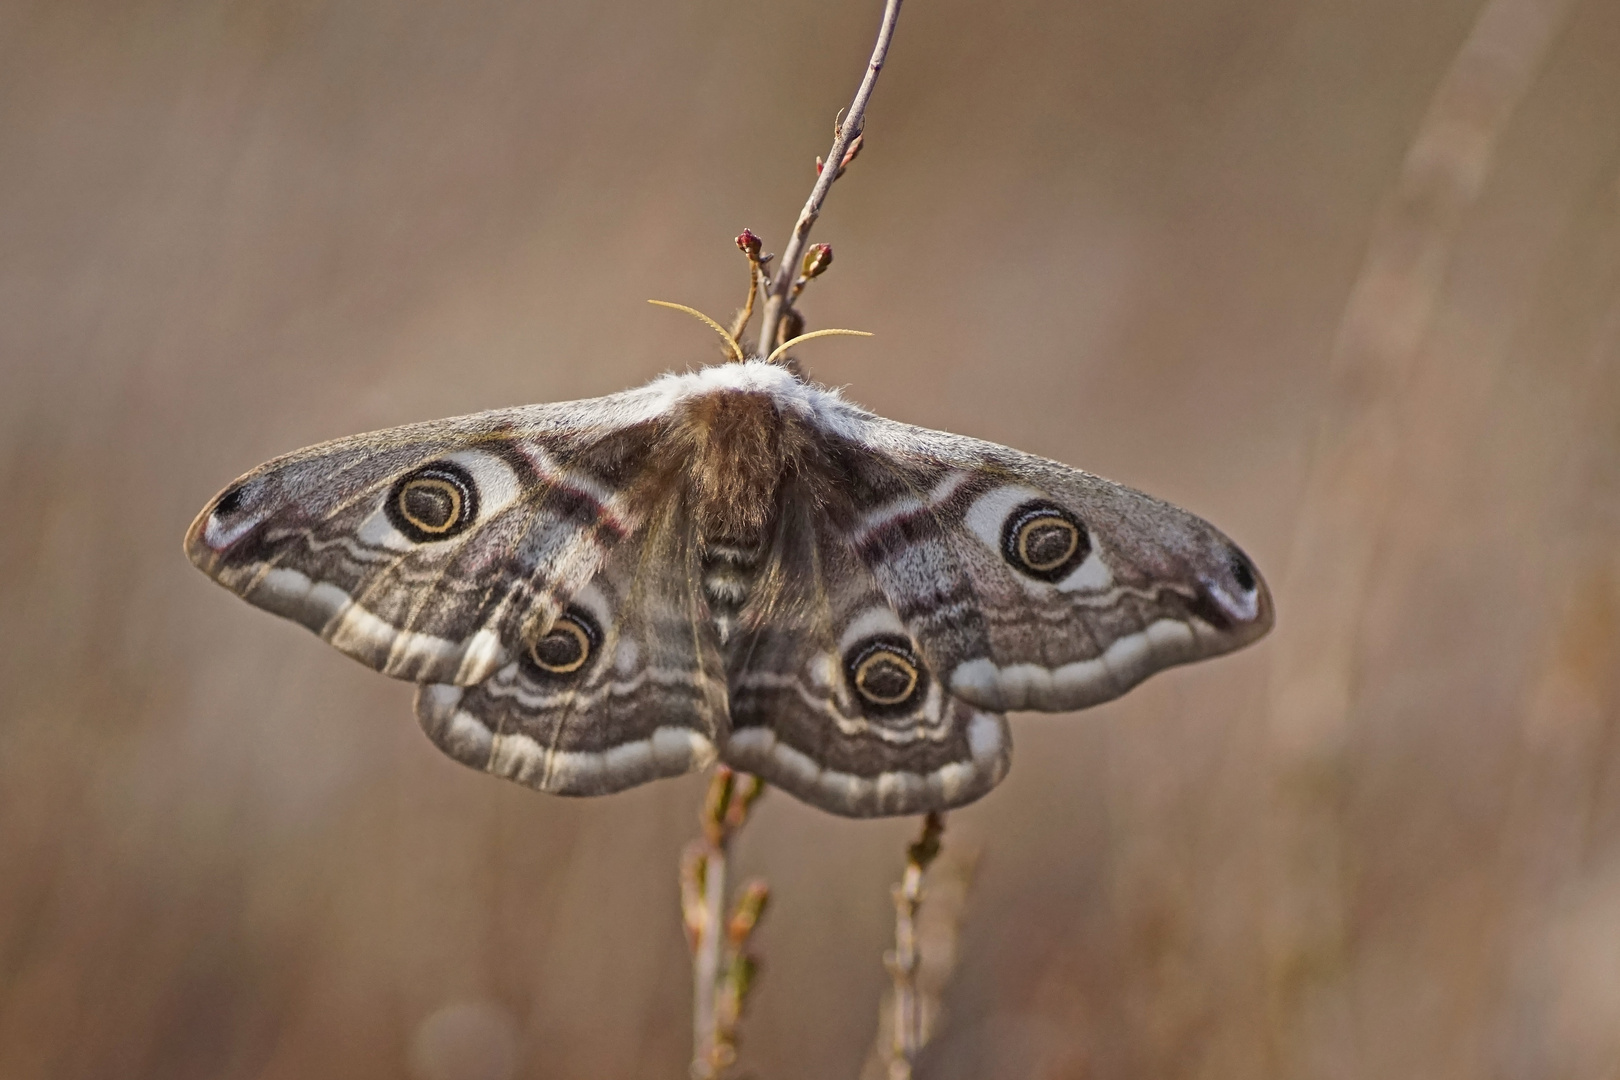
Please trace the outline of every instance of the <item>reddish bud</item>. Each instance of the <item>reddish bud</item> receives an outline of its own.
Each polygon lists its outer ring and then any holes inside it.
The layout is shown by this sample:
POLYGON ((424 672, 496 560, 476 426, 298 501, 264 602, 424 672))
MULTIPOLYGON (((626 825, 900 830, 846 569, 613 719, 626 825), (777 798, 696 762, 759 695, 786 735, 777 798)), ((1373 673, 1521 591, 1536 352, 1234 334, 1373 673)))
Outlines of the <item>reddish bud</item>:
MULTIPOLYGON (((842 158, 834 179, 841 178, 845 170, 857 157, 864 145, 864 134, 859 134, 852 140, 842 158)), ((822 173, 825 163, 819 154, 816 159, 816 172, 818 176, 822 173)))
POLYGON ((762 248, 762 240, 746 228, 737 236, 735 241, 740 250, 747 254, 752 258, 757 259, 762 248))
POLYGON ((850 143, 842 159, 839 171, 840 175, 846 167, 855 160, 863 148, 864 142, 864 133, 857 135, 850 143))
POLYGON ((830 244, 821 243, 813 245, 805 255, 802 267, 802 276, 808 280, 821 274, 830 266, 833 260, 833 253, 830 244))

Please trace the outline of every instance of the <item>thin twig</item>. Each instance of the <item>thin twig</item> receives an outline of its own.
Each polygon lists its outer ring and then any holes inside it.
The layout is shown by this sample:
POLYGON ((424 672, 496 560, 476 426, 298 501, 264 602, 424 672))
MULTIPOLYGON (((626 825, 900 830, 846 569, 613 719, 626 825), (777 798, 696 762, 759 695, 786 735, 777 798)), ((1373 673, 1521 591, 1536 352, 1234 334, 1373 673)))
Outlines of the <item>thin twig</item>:
POLYGON ((762 356, 770 354, 781 339, 781 324, 791 307, 790 293, 801 270, 801 260, 812 228, 834 181, 842 174, 851 145, 862 135, 865 111, 892 40, 902 0, 886 0, 877 40, 866 71, 849 109, 835 128, 834 140, 808 199, 799 216, 777 266, 776 274, 767 287, 760 340, 757 351, 762 356))
POLYGON ((703 852, 699 899, 701 916, 693 947, 693 1056, 691 1073, 695 1080, 716 1075, 715 1063, 717 1039, 715 1006, 722 940, 716 929, 722 916, 728 853, 722 848, 703 852))
POLYGON ((893 982, 891 1014, 892 1031, 887 1073, 890 1080, 910 1080, 913 1064, 927 1037, 923 1024, 923 1010, 916 978, 920 960, 916 918, 922 902, 924 874, 940 852, 944 823, 943 813, 935 811, 925 817, 921 835, 908 849, 907 864, 900 883, 894 887, 893 895, 896 911, 896 948, 884 958, 893 982))

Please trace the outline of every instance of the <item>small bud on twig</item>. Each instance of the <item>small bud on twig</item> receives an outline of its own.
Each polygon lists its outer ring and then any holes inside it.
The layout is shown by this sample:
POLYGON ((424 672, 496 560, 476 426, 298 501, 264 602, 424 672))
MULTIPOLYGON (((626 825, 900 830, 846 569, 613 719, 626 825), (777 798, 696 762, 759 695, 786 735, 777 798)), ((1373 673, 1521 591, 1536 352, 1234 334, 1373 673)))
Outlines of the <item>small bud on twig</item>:
MULTIPOLYGON (((792 307, 810 281, 824 272, 833 262, 833 253, 830 245, 823 243, 812 245, 803 257, 800 274, 793 284, 788 296, 788 305, 783 314, 783 322, 788 316, 796 313, 792 307)), ((779 340, 785 341, 798 334, 782 334, 779 340)), ((798 322, 798 329, 802 331, 803 321, 801 316, 798 322)))
POLYGON ((728 941, 734 949, 742 949, 765 911, 769 901, 770 893, 769 886, 761 880, 753 880, 746 885, 736 903, 733 914, 727 926, 728 941))
POLYGON ((736 245, 753 261, 758 261, 759 255, 762 248, 762 240, 748 228, 744 228, 742 232, 736 237, 736 245))
MULTIPOLYGON (((864 144, 864 133, 854 138, 842 158, 841 163, 833 180, 841 178, 849 165, 853 162, 860 152, 864 144)), ((818 155, 816 159, 816 174, 820 175, 824 166, 823 159, 818 155)))
POLYGON ((711 845, 718 846, 726 840, 726 818, 735 787, 735 772, 723 765, 717 768, 714 778, 707 791, 704 805, 701 814, 701 821, 707 840, 711 845))
POLYGON ((819 243, 812 246, 805 256, 802 265, 802 278, 807 281, 821 275, 833 262, 833 251, 829 244, 819 243))
POLYGON ((733 790, 726 817, 726 824, 729 829, 734 830, 740 827, 746 820, 754 805, 766 790, 766 785, 757 777, 751 774, 743 773, 736 776, 733 783, 733 790))

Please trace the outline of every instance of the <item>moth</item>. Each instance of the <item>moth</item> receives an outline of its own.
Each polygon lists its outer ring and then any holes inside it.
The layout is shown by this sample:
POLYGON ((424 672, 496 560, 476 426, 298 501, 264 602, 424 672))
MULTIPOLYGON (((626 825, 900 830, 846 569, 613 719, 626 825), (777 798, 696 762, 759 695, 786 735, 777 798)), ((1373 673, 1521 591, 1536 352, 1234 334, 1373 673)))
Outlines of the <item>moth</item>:
POLYGON ((1115 698, 1158 670, 1230 651, 1261 637, 1273 623, 1272 602, 1259 572, 1239 548, 1203 519, 1137 491, 1003 446, 883 419, 779 364, 753 358, 660 377, 640 388, 588 400, 510 408, 343 438, 273 459, 232 483, 197 516, 184 541, 188 557, 208 576, 253 604, 306 626, 339 650, 386 675, 417 683, 415 716, 438 748, 464 764, 557 795, 601 795, 724 761, 829 812, 859 818, 959 807, 984 795, 1006 775, 1010 761, 1009 710, 1073 711, 1115 698))

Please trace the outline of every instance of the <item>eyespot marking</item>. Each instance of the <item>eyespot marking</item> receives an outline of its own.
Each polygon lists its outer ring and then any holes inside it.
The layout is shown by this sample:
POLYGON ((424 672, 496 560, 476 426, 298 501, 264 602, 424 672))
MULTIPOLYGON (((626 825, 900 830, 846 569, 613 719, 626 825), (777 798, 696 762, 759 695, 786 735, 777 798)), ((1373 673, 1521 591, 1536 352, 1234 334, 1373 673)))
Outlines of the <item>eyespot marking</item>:
POLYGON ((858 643, 845 654, 845 675, 866 713, 873 716, 894 716, 909 713, 926 691, 927 673, 909 640, 898 635, 878 635, 858 643))
POLYGON ((869 701, 879 705, 890 706, 902 703, 910 697, 918 681, 918 671, 904 657, 887 650, 880 649, 868 654, 856 668, 854 678, 858 689, 869 701))
POLYGON ((1003 525, 1001 543, 1003 557, 1015 570, 1038 580, 1055 583, 1063 579, 1091 553, 1090 538, 1083 524, 1070 512, 1048 501, 1031 501, 1019 505, 1006 518, 1003 525))
POLYGON ((448 539, 462 532, 476 520, 478 511, 477 488, 470 473, 462 466, 452 461, 442 460, 428 464, 400 478, 390 491, 385 504, 385 510, 391 524, 401 533, 415 542, 424 543, 448 539))
POLYGON ((601 633, 594 620, 578 607, 572 607, 556 619, 548 633, 534 640, 523 653, 523 660, 530 673, 548 679, 569 678, 583 671, 593 659, 601 643, 601 633))

